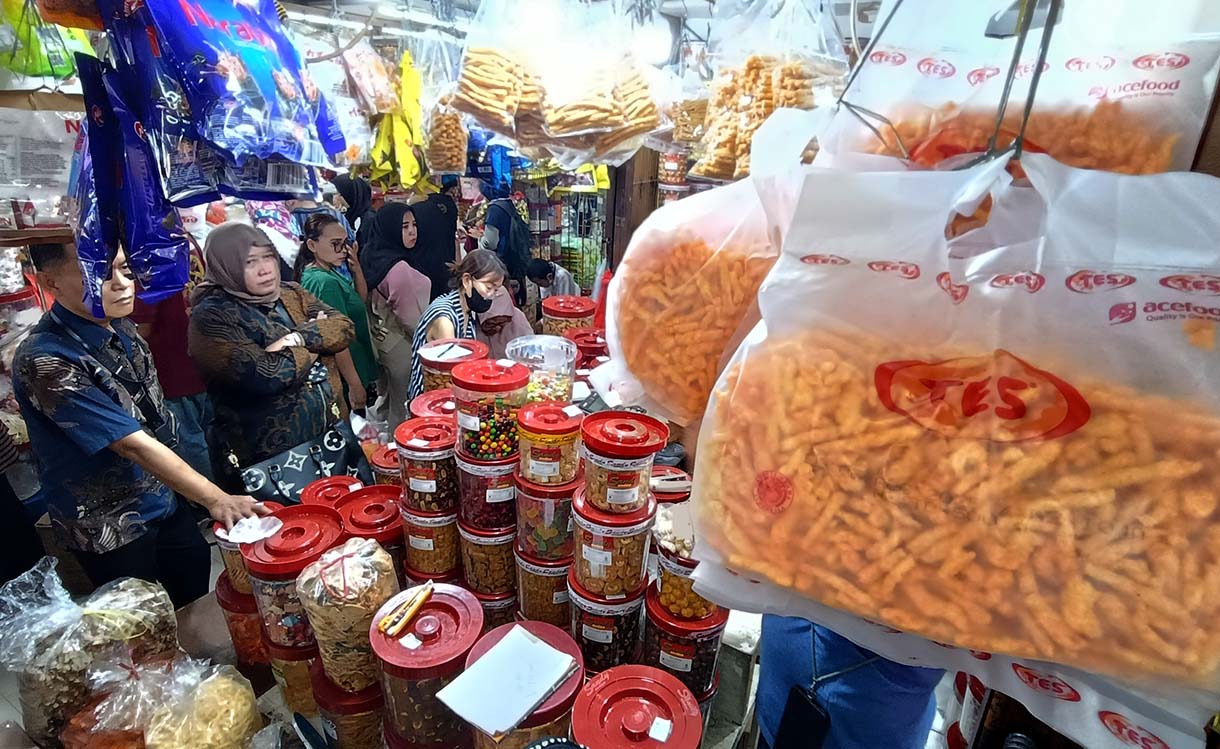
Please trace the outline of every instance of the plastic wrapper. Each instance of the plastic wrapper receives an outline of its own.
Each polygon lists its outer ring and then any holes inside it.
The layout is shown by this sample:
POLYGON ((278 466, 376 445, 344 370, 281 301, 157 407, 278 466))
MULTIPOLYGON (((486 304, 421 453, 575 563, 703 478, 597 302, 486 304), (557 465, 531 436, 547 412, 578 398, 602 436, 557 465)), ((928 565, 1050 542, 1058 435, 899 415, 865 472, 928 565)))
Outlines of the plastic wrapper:
POLYGON ((76 231, 75 240, 83 281, 83 302, 89 306, 94 317, 101 319, 106 316, 102 302, 101 285, 109 276, 118 244, 117 226, 114 220, 116 213, 100 201, 94 169, 89 134, 90 126, 86 121, 81 128, 83 147, 78 153, 79 168, 73 190, 73 195, 76 231))
POLYGON ((190 688, 183 690, 180 698, 159 708, 151 717, 146 734, 146 749, 244 749, 249 741, 264 726, 251 684, 233 668, 228 666, 213 667, 200 664, 200 676, 192 680, 190 688))
POLYGON ((71 716, 83 706, 89 697, 88 670, 96 657, 105 657, 115 644, 126 644, 136 662, 169 658, 178 648, 175 612, 167 593, 158 584, 127 578, 105 585, 80 604, 73 601, 58 578, 53 558, 45 558, 34 568, 0 588, 0 665, 17 674, 23 728, 38 743, 52 742, 71 716))
POLYGON ((335 46, 317 37, 306 37, 300 34, 297 38, 300 51, 305 61, 308 72, 325 98, 347 145, 343 152, 334 156, 335 164, 341 166, 351 166, 369 163, 373 137, 368 118, 351 83, 350 77, 341 57, 332 57, 337 51, 335 46))
POLYGON ((385 602, 400 590, 393 560, 375 540, 354 537, 342 546, 327 552, 316 562, 305 568, 297 580, 297 589, 314 631, 325 672, 332 682, 349 692, 358 692, 378 682, 376 663, 369 644, 368 633, 374 615, 385 602))
POLYGON ((1191 684, 1216 692, 1220 658, 1208 581, 1220 579, 1213 456, 1220 434, 1213 369, 1217 324, 1214 232, 1220 182, 1197 174, 1132 177, 1066 168, 1043 155, 1027 154, 1022 162, 1047 212, 1042 235, 951 255, 944 236, 946 214, 970 211, 1004 161, 957 172, 850 173, 816 170, 808 177, 782 256, 759 298, 765 324, 750 334, 719 381, 701 430, 694 489, 699 541, 695 555, 759 577, 794 593, 775 608, 800 612, 797 596, 939 642, 1126 677, 1191 684))
POLYGON ((92 0, 37 0, 37 7, 40 15, 45 22, 62 26, 97 31, 103 30, 102 22, 96 3, 92 0))
POLYGON ((429 137, 426 159, 430 170, 433 174, 465 174, 467 163, 468 132, 462 120, 462 115, 452 107, 452 98, 442 97, 430 112, 429 137))
POLYGON ((522 99, 525 77, 518 46, 520 42, 513 32, 525 30, 517 5, 510 0, 491 0, 480 4, 469 33, 453 101, 454 108, 469 115, 481 126, 502 134, 511 135, 514 128, 514 118, 522 99))
POLYGON ((397 107, 398 97, 391 79, 390 71, 381 57, 366 40, 361 40, 343 53, 343 60, 362 106, 362 111, 368 114, 390 113, 397 107))
POLYGON ((75 52, 93 51, 84 32, 77 29, 62 29, 45 20, 29 0, 3 0, 0 4, 0 19, 11 29, 0 50, 0 66, 24 76, 52 77, 58 79, 68 78, 76 72, 72 57, 75 52))

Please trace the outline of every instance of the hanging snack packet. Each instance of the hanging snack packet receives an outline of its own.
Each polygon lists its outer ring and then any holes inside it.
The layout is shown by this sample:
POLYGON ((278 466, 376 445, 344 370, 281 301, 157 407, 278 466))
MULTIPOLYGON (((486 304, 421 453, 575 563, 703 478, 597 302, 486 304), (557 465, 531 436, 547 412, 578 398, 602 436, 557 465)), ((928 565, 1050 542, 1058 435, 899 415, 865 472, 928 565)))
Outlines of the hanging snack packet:
POLYGON ((113 221, 114 211, 104 209, 99 203, 92 157, 90 151, 89 122, 81 123, 81 147, 77 153, 77 164, 73 167, 76 176, 73 182, 73 223, 76 227, 75 241, 83 282, 84 297, 82 301, 89 306, 94 317, 100 319, 105 317, 101 296, 101 284, 109 276, 111 263, 117 246, 117 229, 113 221))
POLYGON ((103 31, 103 25, 97 4, 92 0, 37 0, 37 7, 40 15, 46 22, 76 29, 84 29, 96 31, 103 31))
POLYGON ((72 54, 77 51, 91 50, 87 37, 80 31, 63 29, 46 22, 26 0, 0 0, 0 20, 12 28, 11 34, 0 46, 0 66, 22 75, 31 76, 47 76, 59 79, 70 77, 75 71, 72 61, 72 54))

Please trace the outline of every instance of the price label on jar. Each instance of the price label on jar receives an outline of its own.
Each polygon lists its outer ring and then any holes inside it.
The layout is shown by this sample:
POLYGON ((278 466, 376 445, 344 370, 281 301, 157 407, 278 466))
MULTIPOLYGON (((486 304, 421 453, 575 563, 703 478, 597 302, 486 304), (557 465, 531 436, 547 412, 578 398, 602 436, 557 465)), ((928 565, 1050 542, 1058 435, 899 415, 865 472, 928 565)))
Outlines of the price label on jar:
POLYGON ((436 472, 434 468, 418 467, 414 467, 408 470, 408 482, 410 490, 425 493, 435 493, 437 489, 436 472))
POLYGON ((629 505, 636 504, 639 499, 639 488, 640 474, 636 472, 616 472, 612 471, 607 473, 607 501, 613 505, 629 505))
POLYGON ((590 617, 582 626, 582 634, 585 639, 595 643, 608 644, 613 641, 613 622, 605 619, 590 617))
POLYGON ((565 589, 554 592, 552 597, 554 605, 560 605, 568 603, 570 599, 569 592, 565 589))
POLYGON ((662 666, 679 672, 690 672, 693 664, 693 648, 688 648, 671 643, 659 651, 659 661, 662 666))
POLYGON ((560 448, 553 446, 535 446, 530 449, 529 460, 530 472, 539 476, 550 477, 559 476, 562 456, 560 448))
POLYGON ((334 744, 337 740, 337 730, 334 722, 322 714, 321 718, 324 733, 330 743, 334 744))
POLYGON ((476 410, 478 404, 462 404, 459 409, 457 416, 458 425, 463 429, 471 431, 479 431, 481 425, 479 417, 476 410))
POLYGON ((507 475, 490 479, 485 495, 487 503, 498 503, 512 501, 515 497, 515 488, 512 482, 512 475, 507 475))
POLYGON ((434 551, 434 541, 432 537, 424 537, 413 535, 409 535, 409 544, 412 549, 424 551, 434 551))
POLYGON ((583 558, 591 564, 603 567, 607 567, 611 565, 613 556, 611 552, 586 545, 584 545, 582 551, 583 558))

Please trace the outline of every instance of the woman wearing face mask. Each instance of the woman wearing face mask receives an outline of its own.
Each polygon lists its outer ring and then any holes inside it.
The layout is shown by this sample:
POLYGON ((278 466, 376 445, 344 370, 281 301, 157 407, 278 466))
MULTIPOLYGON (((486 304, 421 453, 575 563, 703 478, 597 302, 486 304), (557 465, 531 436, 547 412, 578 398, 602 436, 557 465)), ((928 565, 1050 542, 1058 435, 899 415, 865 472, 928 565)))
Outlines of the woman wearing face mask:
MULTIPOLYGON (((452 291, 435 299, 424 312, 417 329, 413 343, 413 351, 418 352, 426 342, 448 338, 475 339, 477 334, 477 316, 486 315, 491 309, 493 300, 502 289, 506 272, 505 267, 495 253, 487 250, 475 250, 466 255, 464 259, 450 266, 452 291)), ((423 392, 423 378, 422 363, 417 353, 412 358, 410 397, 414 398, 423 392)))
MULTIPOLYGON (((279 257, 267 236, 260 230, 233 221, 212 231, 205 246, 206 276, 193 292, 188 352, 206 383, 214 406, 218 443, 214 456, 223 457, 230 449, 241 465, 259 462, 323 435, 338 418, 338 409, 332 398, 342 387, 333 356, 349 347, 355 336, 353 322, 294 283, 281 283, 279 257), (326 367, 331 392, 312 384, 310 373, 319 356, 326 367)), ((215 460, 218 471, 230 471, 222 460, 215 460)))
POLYGON ((342 378, 349 407, 360 412, 366 408, 369 388, 373 390, 379 375, 377 359, 373 349, 365 303, 369 292, 357 256, 357 246, 349 242, 342 224, 330 214, 319 213, 308 217, 304 227, 305 237, 296 261, 295 274, 305 289, 352 320, 355 326, 356 337, 349 348, 336 354, 335 361, 342 378), (339 272, 343 267, 349 271, 346 275, 339 272))
POLYGON ((368 284, 373 336, 376 342, 377 358, 383 372, 380 390, 386 398, 377 405, 378 416, 393 427, 407 419, 407 406, 412 364, 412 343, 420 318, 428 305, 430 280, 412 265, 411 260, 417 249, 418 234, 415 216, 411 207, 401 203, 389 203, 376 214, 367 247, 360 251, 361 266, 368 284))

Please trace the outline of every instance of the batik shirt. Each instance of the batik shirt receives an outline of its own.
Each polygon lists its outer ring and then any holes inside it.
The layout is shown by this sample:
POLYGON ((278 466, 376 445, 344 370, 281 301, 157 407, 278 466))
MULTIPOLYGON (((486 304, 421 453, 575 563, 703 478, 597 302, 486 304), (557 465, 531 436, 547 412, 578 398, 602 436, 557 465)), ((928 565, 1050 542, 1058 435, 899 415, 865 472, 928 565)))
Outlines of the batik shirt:
POLYGON ((100 363, 93 352, 110 346, 125 364, 118 374, 127 380, 145 383, 149 397, 144 401, 163 411, 163 398, 150 351, 129 320, 116 320, 110 329, 84 319, 56 304, 19 347, 13 364, 15 396, 28 429, 33 452, 37 456, 42 486, 49 503, 49 515, 62 544, 72 549, 97 553, 112 551, 144 535, 150 522, 169 516, 177 505, 172 491, 138 465, 109 449, 111 444, 143 429, 140 411, 124 384, 100 363))

